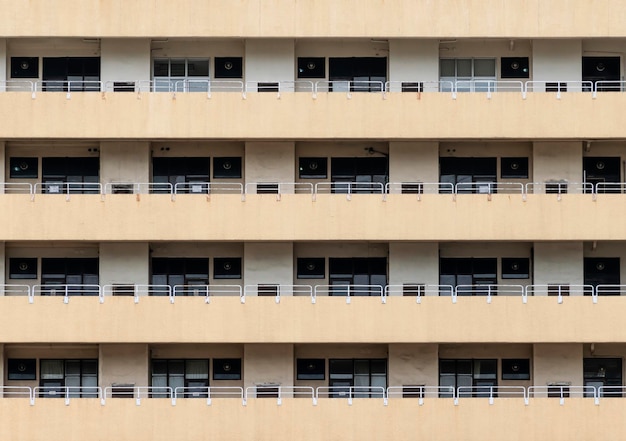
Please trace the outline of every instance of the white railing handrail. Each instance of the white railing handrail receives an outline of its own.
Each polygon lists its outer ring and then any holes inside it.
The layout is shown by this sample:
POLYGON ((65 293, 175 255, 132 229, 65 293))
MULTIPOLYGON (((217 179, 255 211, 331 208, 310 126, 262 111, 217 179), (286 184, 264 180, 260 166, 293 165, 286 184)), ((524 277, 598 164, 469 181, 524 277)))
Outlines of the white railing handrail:
POLYGON ((173 398, 196 398, 201 396, 199 395, 205 395, 201 398, 213 399, 211 398, 233 398, 244 399, 245 397, 243 388, 234 386, 211 386, 195 387, 192 386, 188 387, 175 387, 173 393, 173 398))
POLYGON ((313 289, 315 297, 321 295, 332 296, 334 295, 351 297, 355 296, 355 293, 367 293, 369 297, 373 297, 378 296, 383 298, 385 295, 384 285, 373 285, 347 284, 345 285, 314 285, 313 289))
POLYGON ((66 402, 73 398, 96 398, 103 399, 103 389, 99 386, 37 386, 32 389, 31 400, 38 398, 48 398, 52 397, 65 398, 66 402))
POLYGON ((369 194, 373 193, 378 194, 383 194, 385 189, 385 184, 378 182, 317 182, 314 187, 314 193, 318 194, 323 193, 352 194, 369 194))
POLYGON ((31 286, 24 284, 0 284, 0 296, 31 296, 31 286))
POLYGON ((313 293, 313 288, 311 285, 285 284, 252 284, 244 286, 244 295, 249 296, 254 295, 258 296, 259 292, 270 287, 276 287, 276 296, 309 296, 313 293))
POLYGON ((259 193, 259 187, 263 190, 273 190, 275 186, 276 194, 294 194, 300 193, 313 194, 314 190, 314 184, 307 182, 249 182, 245 184, 244 191, 247 194, 252 194, 259 193))
POLYGON ((506 386, 494 385, 492 386, 458 386, 456 389, 456 397, 459 398, 468 397, 467 393, 471 397, 487 397, 491 398, 500 397, 526 397, 526 388, 523 386, 506 386))
POLYGON ((80 182, 54 181, 49 181, 47 182, 38 182, 34 184, 33 192, 36 194, 66 194, 64 195, 72 194, 73 191, 81 192, 82 191, 88 191, 97 194, 102 194, 102 185, 97 182, 80 182))
POLYGON ((423 398, 440 398, 442 394, 451 394, 451 397, 454 397, 455 391, 454 387, 450 386, 436 386, 418 385, 414 386, 407 385, 403 386, 389 386, 386 390, 386 397, 391 398, 397 397, 404 398, 414 397, 423 398))
POLYGON ((237 194, 243 194, 243 184, 238 182, 208 182, 210 181, 202 182, 196 182, 176 183, 173 188, 174 194, 182 194, 180 193, 193 194, 230 193, 237 194))
POLYGON ((336 398, 346 398, 350 399, 357 398, 361 398, 363 394, 371 395, 375 394, 374 398, 387 398, 386 391, 387 393, 387 388, 382 386, 320 386, 315 388, 315 398, 317 399, 321 397, 336 398), (337 396, 331 396, 333 395, 339 395, 337 396))
POLYGON ((100 297, 102 294, 102 287, 97 284, 38 284, 32 286, 30 296, 40 295, 41 296, 62 296, 66 299, 71 296, 89 296, 100 297))
POLYGON ((0 397, 26 397, 32 399, 33 395, 33 388, 28 386, 0 386, 0 397))

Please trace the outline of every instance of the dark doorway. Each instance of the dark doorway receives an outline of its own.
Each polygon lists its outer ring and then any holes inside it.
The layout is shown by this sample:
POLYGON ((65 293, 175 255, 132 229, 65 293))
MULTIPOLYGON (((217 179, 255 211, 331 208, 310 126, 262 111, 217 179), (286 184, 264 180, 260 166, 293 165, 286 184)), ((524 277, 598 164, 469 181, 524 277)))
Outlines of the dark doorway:
POLYGON ((329 58, 329 78, 332 83, 332 91, 338 91, 373 92, 382 92, 387 76, 387 58, 383 57, 352 57, 348 58, 329 58))
POLYGON ((583 157, 583 166, 584 182, 597 185, 597 191, 601 193, 611 193, 615 192, 619 193, 621 190, 621 185, 617 185, 621 179, 621 174, 620 170, 621 164, 621 157, 583 157))
POLYGON ((582 57, 582 81, 591 81, 597 87, 597 91, 605 92, 610 91, 621 91, 620 78, 620 57, 582 57))
POLYGON ((620 258, 584 258, 584 285, 591 285, 595 288, 599 286, 598 295, 620 295, 619 287, 613 285, 620 285, 620 258))
POLYGON ((43 91, 100 91, 100 57, 61 57, 59 58, 43 58, 43 91))

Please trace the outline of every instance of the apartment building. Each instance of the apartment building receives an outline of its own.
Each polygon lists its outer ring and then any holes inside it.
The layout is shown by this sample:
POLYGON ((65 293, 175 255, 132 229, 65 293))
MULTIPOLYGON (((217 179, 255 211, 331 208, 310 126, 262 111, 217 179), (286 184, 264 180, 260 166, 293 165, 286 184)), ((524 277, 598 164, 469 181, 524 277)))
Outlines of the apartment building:
POLYGON ((625 200, 626 131, 621 112, 625 99, 626 4, 620 1, 372 0, 178 1, 0 0, 0 258, 0 416, 0 439, 48 440, 371 439, 624 439, 626 328, 622 327, 626 291, 625 200))

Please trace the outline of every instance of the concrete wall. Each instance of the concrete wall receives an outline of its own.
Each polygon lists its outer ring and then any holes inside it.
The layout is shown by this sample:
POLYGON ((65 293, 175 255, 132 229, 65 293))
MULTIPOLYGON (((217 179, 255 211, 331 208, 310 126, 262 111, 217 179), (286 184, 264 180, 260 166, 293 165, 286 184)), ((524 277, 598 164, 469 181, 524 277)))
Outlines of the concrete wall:
POLYGON ((149 243, 133 243, 125 242, 121 243, 109 242, 101 242, 100 247, 100 285, 117 285, 150 284, 149 273, 149 243))
POLYGON ((145 183, 150 181, 150 168, 149 143, 145 142, 108 142, 104 141, 100 143, 100 156, 101 160, 100 169, 100 178, 102 183, 129 182, 145 183))
MULTIPOLYGON (((533 142, 533 165, 534 163, 533 176, 535 182, 559 182, 582 183, 582 142, 533 142)), ((580 189, 571 188, 570 192, 580 192, 580 189)), ((541 188, 535 191, 543 191, 541 188)))
POLYGON ((281 39, 279 40, 251 39, 246 41, 244 64, 244 74, 247 82, 268 82, 291 81, 295 80, 295 70, 294 41, 281 39))
MULTIPOLYGON (((150 80, 150 60, 151 56, 149 39, 103 39, 101 42, 101 79, 103 82, 112 81, 122 82, 150 80)), ((147 83, 142 89, 148 91, 147 83)))
MULTIPOLYGON (((393 82, 419 82, 417 81, 429 82, 438 81, 439 73, 439 42, 436 40, 389 40, 389 80, 393 82)), ((401 84, 397 84, 392 90, 397 91, 401 90, 401 84)))
POLYGON ((267 384, 288 386, 293 385, 294 379, 294 350, 292 344, 246 344, 244 347, 244 354, 243 365, 244 387, 257 386, 267 384))
POLYGON ((439 384, 439 368, 438 345, 434 344, 410 344, 389 344, 388 367, 388 385, 393 386, 426 385, 431 386, 439 384))
POLYGON ((276 243, 260 242, 258 243, 245 243, 243 260, 245 283, 247 285, 256 285, 261 284, 276 285, 280 284, 289 285, 293 284, 293 243, 276 243))
MULTIPOLYGON (((389 142, 389 182, 421 182, 434 183, 439 182, 439 142, 389 142)), ((394 191, 399 192, 396 188, 394 191)))
MULTIPOLYGON (((537 81, 559 82, 576 81, 580 81, 582 77, 582 45, 581 40, 571 39, 572 40, 554 39, 549 40, 534 40, 532 47, 533 52, 532 75, 533 79, 537 81)), ((568 86, 568 90, 576 90, 580 91, 580 85, 571 82, 568 86)), ((538 90, 543 90, 543 85, 538 85, 538 90)))
POLYGON ((133 385, 136 387, 150 385, 149 372, 149 354, 148 345, 144 344, 101 344, 99 347, 99 385, 104 388, 114 385, 133 385))
MULTIPOLYGON (((566 284, 579 285, 583 284, 583 243, 547 242, 538 242, 534 244, 534 281, 535 285, 566 284)), ((573 291, 570 295, 576 295, 573 291)), ((537 295, 542 294, 537 291, 537 295)))
POLYGON ((583 352, 583 346, 580 344, 533 344, 533 384, 537 386, 545 386, 551 383, 568 383, 572 385, 583 385, 583 368, 582 364, 583 352))
POLYGON ((292 183, 295 179, 295 174, 294 165, 295 161, 294 152, 294 143, 288 142, 246 142, 245 149, 245 155, 246 173, 245 178, 247 182, 283 182, 292 183))
MULTIPOLYGON (((439 284, 439 244, 435 242, 391 242, 389 245, 389 277, 388 284, 393 285, 414 284, 435 285, 439 284)), ((395 295, 402 295, 402 292, 396 292, 395 295)))
MULTIPOLYGON (((0 82, 5 81, 10 74, 10 58, 7 57, 6 39, 2 38, 0 41, 0 82)), ((0 87, 0 91, 5 91, 6 89, 3 83, 0 87)))

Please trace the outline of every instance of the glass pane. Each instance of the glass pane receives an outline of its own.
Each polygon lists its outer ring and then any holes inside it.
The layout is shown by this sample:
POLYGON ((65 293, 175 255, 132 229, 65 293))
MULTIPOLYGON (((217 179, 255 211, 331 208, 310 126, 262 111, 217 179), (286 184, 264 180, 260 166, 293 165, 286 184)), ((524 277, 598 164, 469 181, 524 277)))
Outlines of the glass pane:
POLYGON ((152 363, 152 371, 153 375, 166 375, 167 373, 167 361, 165 360, 153 360, 152 363))
POLYGON ((493 359, 488 360, 474 360, 474 378, 479 379, 496 379, 497 373, 497 360, 493 359))
POLYGON ((185 366, 184 361, 180 360, 174 360, 169 362, 168 366, 169 370, 169 374, 170 376, 175 375, 184 375, 184 370, 185 366))
POLYGON ((77 375, 79 376, 81 373, 81 368, 80 361, 76 360, 71 360, 73 361, 66 361, 65 366, 65 372, 66 376, 77 375))
POLYGON ((386 360, 371 360, 371 371, 372 375, 380 374, 385 375, 386 375, 386 360))
POLYGON ((98 364, 96 360, 86 360, 82 362, 82 374, 85 375, 97 375, 98 371, 98 364))
POLYGON ((169 61, 166 59, 155 59, 154 62, 154 77, 165 77, 169 75, 169 61))
POLYGON ((331 379, 339 379, 352 378, 353 374, 353 364, 352 360, 329 360, 329 370, 331 379))
POLYGON ((474 77, 495 77, 495 59, 474 59, 474 77))
MULTIPOLYGON (((368 360, 355 360, 354 363, 354 371, 355 375, 365 374, 369 376, 370 370, 370 364, 368 360)), ((355 385, 356 383, 356 378, 355 380, 355 385)))
POLYGON ((64 375, 64 365, 63 360, 41 360, 40 367, 41 379, 63 379, 64 375))
POLYGON ((199 77, 197 76, 205 77, 209 77, 209 63, 208 59, 197 59, 195 60, 188 60, 188 76, 193 77, 191 76, 199 77))
POLYGON ((184 387, 184 377, 182 376, 170 376, 169 381, 169 386, 173 389, 180 387, 184 387))
POLYGON ((172 59, 170 62, 170 76, 173 77, 183 77, 186 75, 185 68, 185 60, 183 59, 172 59))
POLYGON ((471 77, 472 75, 472 60, 470 59, 458 59, 457 61, 456 59, 457 69, 457 77, 471 77))
POLYGON ((208 379, 208 360, 186 360, 186 370, 185 374, 187 379, 208 379))
POLYGON ((441 59, 440 62, 440 77, 452 77, 456 76, 455 67, 455 60, 453 59, 441 59))

